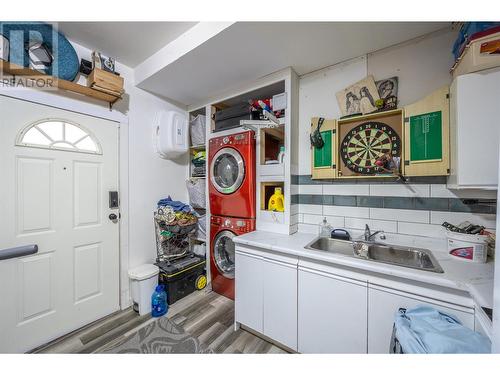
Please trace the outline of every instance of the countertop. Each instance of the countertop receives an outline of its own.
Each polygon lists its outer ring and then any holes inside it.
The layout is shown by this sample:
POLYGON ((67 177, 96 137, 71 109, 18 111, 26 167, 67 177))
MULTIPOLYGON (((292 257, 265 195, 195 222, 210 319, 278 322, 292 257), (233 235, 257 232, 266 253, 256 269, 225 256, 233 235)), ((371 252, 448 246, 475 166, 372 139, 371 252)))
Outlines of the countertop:
MULTIPOLYGON (((303 259, 309 259, 357 269, 430 284, 469 292, 476 303, 481 307, 493 308, 493 288, 494 262, 490 261, 484 264, 468 262, 460 259, 454 259, 446 252, 447 244, 446 239, 412 236, 406 236, 386 234, 386 240, 379 242, 424 248, 430 250, 438 261, 445 273, 436 273, 369 261, 336 253, 306 249, 305 246, 318 235, 307 233, 296 233, 292 235, 279 234, 259 230, 233 238, 235 243, 297 256, 303 259)), ((354 239, 360 238, 362 232, 350 231, 354 239)))

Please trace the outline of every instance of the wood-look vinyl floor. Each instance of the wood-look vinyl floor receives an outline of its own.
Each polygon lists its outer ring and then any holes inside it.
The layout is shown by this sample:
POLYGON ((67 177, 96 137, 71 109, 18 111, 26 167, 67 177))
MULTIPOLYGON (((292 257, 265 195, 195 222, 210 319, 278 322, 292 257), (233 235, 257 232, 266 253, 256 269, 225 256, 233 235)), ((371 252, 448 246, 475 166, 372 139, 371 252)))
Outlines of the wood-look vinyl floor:
MULTIPOLYGON (((195 292, 170 306, 167 317, 216 353, 286 353, 284 350, 242 329, 234 331, 234 301, 208 290, 195 292)), ((132 334, 140 328, 148 324, 154 319, 149 315, 141 317, 130 308, 116 313, 32 351, 32 353, 92 353, 110 345, 118 339, 132 334)))

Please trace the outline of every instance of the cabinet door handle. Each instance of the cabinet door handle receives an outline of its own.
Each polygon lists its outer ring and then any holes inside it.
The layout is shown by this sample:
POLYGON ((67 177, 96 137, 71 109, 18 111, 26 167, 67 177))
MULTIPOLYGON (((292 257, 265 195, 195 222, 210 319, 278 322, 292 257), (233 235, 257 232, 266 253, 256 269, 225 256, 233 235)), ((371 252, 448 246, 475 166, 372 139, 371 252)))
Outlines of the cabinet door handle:
POLYGON ((265 257, 264 256, 264 261, 275 264, 291 268, 296 269, 297 269, 298 265, 293 263, 285 262, 269 258, 265 257))
POLYGON ((263 258, 264 257, 253 254, 240 251, 236 250, 236 254, 249 257, 252 258, 262 260, 263 258))
POLYGON ((314 269, 302 266, 299 266, 298 269, 299 271, 318 275, 337 280, 366 287, 368 286, 368 282, 366 281, 359 280, 337 275, 314 269))
POLYGON ((38 245, 34 244, 30 244, 32 245, 27 245, 2 249, 0 251, 0 260, 4 260, 34 254, 38 252, 38 245))

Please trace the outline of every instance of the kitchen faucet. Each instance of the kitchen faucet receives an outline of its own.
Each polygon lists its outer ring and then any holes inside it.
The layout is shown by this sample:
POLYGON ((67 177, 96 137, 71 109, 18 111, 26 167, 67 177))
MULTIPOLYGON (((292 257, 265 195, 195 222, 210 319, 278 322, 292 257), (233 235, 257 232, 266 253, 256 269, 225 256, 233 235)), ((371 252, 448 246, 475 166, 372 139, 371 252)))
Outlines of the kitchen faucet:
POLYGON ((373 237, 377 235, 377 234, 381 234, 380 237, 380 239, 385 240, 385 232, 382 230, 377 231, 373 233, 371 233, 371 231, 368 225, 368 224, 365 225, 364 238, 366 242, 371 241, 373 237))

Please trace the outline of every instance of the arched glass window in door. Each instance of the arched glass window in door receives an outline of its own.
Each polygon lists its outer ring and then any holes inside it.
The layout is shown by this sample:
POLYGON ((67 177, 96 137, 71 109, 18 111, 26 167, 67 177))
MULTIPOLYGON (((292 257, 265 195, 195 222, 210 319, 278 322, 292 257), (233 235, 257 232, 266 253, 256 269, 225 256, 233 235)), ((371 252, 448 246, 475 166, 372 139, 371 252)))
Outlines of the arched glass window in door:
POLYGON ((89 131, 78 125, 64 120, 52 119, 47 119, 31 124, 21 131, 15 144, 19 146, 53 149, 77 152, 96 154, 103 154, 98 141, 89 131))

